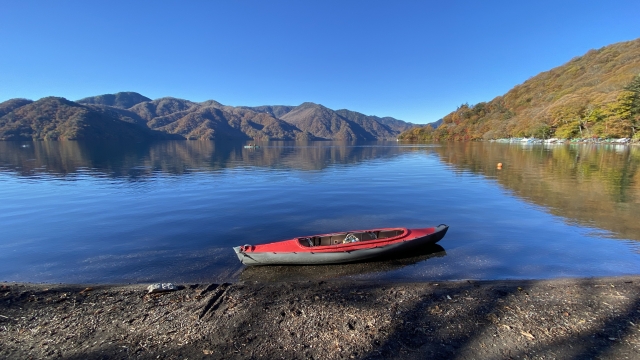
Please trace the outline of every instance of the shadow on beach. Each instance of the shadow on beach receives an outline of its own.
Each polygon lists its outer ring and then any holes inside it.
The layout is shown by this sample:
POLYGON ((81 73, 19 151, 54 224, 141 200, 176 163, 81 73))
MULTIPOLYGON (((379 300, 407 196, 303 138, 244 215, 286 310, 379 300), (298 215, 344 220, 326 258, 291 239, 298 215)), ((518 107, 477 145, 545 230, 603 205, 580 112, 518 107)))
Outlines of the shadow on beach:
POLYGON ((52 358, 75 359, 132 358, 148 359, 201 358, 232 359, 258 358, 311 359, 478 359, 558 358, 567 359, 599 358, 604 359, 638 358, 640 354, 640 278, 566 279, 535 281, 517 281, 394 283, 358 281, 248 282, 233 284, 188 285, 181 291, 148 295, 142 285, 92 287, 64 285, 4 284, 0 288, 0 358, 52 358))

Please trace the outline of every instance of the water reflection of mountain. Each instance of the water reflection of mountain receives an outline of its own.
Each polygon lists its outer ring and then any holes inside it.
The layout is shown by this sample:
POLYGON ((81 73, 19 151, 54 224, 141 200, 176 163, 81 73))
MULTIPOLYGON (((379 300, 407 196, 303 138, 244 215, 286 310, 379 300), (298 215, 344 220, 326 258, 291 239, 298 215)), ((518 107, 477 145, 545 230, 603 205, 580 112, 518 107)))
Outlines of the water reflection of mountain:
POLYGON ((330 142, 270 142, 257 149, 245 149, 242 143, 218 143, 210 141, 165 141, 145 144, 94 144, 78 142, 0 142, 0 170, 9 171, 25 176, 44 174, 63 176, 79 173, 120 178, 141 179, 158 172, 177 175, 200 171, 214 171, 228 168, 253 166, 258 167, 287 168, 302 170, 320 170, 335 164, 351 164, 379 158, 393 157, 401 154, 402 149, 396 146, 383 146, 364 143, 330 142))
POLYGON ((640 222, 637 217, 640 212, 640 148, 631 146, 611 145, 581 145, 545 147, 541 146, 523 146, 504 144, 466 142, 468 143, 451 143, 444 147, 431 148, 445 162, 452 165, 459 170, 469 171, 496 179, 500 184, 509 189, 517 196, 547 208, 552 214, 573 220, 584 226, 595 227, 613 232, 615 237, 640 240, 640 222), (500 162, 504 164, 502 170, 498 170, 495 165, 500 162))
POLYGON ((340 278, 351 276, 364 276, 393 271, 433 258, 446 256, 446 252, 444 248, 437 244, 425 247, 417 252, 389 258, 380 259, 376 261, 331 265, 284 266, 254 266, 246 267, 240 275, 240 281, 272 282, 287 281, 306 281, 311 280, 316 281, 340 278))

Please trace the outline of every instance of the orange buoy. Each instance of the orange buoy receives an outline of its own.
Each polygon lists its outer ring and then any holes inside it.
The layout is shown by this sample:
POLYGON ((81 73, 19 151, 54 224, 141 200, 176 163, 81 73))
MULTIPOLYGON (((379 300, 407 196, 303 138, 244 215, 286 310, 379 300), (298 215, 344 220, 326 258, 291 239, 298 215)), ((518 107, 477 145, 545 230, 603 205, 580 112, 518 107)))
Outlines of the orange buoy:
POLYGON ((497 165, 497 169, 501 169, 503 164, 502 163, 498 163, 497 165))

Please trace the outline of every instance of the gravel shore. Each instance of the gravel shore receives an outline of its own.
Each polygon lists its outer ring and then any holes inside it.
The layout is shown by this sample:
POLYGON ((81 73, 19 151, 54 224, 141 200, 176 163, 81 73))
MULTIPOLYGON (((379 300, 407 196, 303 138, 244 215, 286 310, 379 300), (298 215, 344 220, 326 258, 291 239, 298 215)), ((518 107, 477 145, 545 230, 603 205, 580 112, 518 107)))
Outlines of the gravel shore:
POLYGON ((147 295, 145 285, 110 286, 62 285, 0 283, 0 359, 72 359, 228 359, 243 358, 290 359, 419 359, 432 358, 478 359, 571 358, 640 359, 640 277, 633 277, 528 281, 471 281, 416 283, 381 283, 348 281, 270 282, 241 282, 234 284, 184 284, 180 291, 147 295))

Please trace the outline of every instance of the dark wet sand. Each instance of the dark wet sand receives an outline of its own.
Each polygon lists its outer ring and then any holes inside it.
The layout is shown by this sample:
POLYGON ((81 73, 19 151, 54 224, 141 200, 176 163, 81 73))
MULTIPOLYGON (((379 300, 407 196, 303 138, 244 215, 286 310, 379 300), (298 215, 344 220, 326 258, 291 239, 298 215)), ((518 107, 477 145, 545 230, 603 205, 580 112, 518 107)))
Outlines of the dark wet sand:
POLYGON ((476 281, 413 283, 381 283, 348 281, 272 282, 242 282, 234 284, 184 284, 185 288, 171 293, 147 295, 144 285, 112 286, 91 286, 0 283, 0 359, 52 358, 75 359, 139 358, 146 359, 218 359, 222 358, 405 359, 445 358, 468 359, 548 358, 571 359, 599 358, 612 359, 640 359, 640 276, 631 277, 532 281, 476 281))

